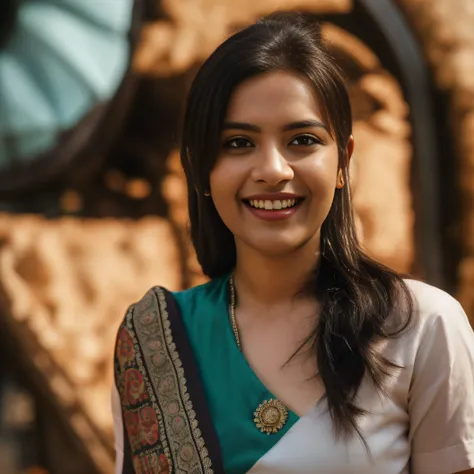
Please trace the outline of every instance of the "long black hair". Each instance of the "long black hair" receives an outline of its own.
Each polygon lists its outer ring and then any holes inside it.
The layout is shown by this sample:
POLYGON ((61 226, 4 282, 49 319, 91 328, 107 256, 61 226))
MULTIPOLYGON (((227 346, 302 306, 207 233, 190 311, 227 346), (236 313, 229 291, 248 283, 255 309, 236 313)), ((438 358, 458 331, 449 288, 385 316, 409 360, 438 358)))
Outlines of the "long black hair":
POLYGON ((356 235, 349 186, 347 145, 352 133, 352 118, 350 102, 341 73, 323 43, 319 28, 308 15, 293 13, 277 13, 265 18, 233 35, 220 45, 199 70, 189 92, 182 133, 181 159, 187 178, 191 237, 204 273, 211 278, 231 272, 237 263, 234 236, 220 219, 212 200, 204 196, 209 189, 209 177, 218 156, 221 143, 221 129, 232 93, 246 79, 274 71, 289 71, 308 78, 320 100, 324 114, 338 145, 339 165, 344 174, 345 187, 337 190, 330 211, 321 228, 321 258, 308 285, 322 306, 317 326, 309 340, 313 345, 336 435, 345 436, 358 429, 356 419, 365 412, 355 404, 356 394, 365 374, 369 374, 378 389, 383 390, 383 382, 395 365, 378 354, 373 347, 375 341, 400 334, 412 320, 413 304, 411 293, 400 275, 368 257, 361 249, 356 235), (395 319, 398 324, 387 324, 395 319))

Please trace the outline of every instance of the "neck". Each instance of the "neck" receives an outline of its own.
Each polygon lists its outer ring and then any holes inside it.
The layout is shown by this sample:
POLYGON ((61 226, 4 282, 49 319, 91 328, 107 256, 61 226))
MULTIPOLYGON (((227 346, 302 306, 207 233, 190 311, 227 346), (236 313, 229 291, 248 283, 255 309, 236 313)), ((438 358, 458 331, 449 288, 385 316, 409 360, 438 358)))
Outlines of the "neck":
POLYGON ((301 293, 312 274, 320 258, 319 245, 319 237, 318 244, 309 243, 293 252, 286 255, 277 257, 262 254, 254 249, 237 244, 237 262, 235 272, 235 285, 238 293, 239 305, 247 303, 269 309, 273 307, 289 304, 301 293))

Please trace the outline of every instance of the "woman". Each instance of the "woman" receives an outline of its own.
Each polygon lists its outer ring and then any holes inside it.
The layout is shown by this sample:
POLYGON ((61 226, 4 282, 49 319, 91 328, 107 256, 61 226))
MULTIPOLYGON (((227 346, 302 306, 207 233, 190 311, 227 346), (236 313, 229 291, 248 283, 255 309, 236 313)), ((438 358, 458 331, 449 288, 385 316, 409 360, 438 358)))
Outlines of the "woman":
POLYGON ((311 22, 297 14, 277 14, 239 32, 222 44, 201 67, 191 87, 184 121, 181 155, 187 178, 192 239, 204 272, 212 280, 203 286, 172 294, 163 288, 153 288, 128 311, 117 338, 114 404, 118 458, 117 473, 277 473, 450 474, 474 469, 474 335, 460 305, 444 292, 422 283, 405 279, 366 256, 357 243, 350 199, 348 165, 354 148, 349 100, 340 75, 311 22))

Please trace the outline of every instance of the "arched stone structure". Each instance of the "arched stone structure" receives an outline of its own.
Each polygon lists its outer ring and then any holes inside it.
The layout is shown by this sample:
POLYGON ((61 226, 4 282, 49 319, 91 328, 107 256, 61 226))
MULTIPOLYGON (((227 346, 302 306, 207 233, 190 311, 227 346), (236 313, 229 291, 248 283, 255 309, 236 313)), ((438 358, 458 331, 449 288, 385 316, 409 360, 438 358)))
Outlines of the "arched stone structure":
POLYGON ((458 277, 459 277, 457 295, 474 323, 474 27, 474 3, 470 0, 399 0, 398 2, 415 30, 431 67, 437 86, 449 95, 449 117, 455 143, 456 155, 453 159, 453 165, 457 170, 458 185, 461 189, 461 219, 457 230, 459 244, 462 246, 458 277))

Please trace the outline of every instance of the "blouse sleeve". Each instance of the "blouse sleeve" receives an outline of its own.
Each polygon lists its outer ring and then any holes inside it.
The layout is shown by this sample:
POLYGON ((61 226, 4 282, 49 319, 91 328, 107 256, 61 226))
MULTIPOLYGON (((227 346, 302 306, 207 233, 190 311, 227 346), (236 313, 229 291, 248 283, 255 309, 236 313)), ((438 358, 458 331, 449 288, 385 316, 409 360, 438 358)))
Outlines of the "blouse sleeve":
POLYGON ((112 409, 114 429, 115 450, 116 456, 115 470, 115 474, 122 474, 123 470, 124 456, 124 431, 121 407, 120 399, 118 391, 114 383, 112 394, 112 409))
POLYGON ((437 307, 436 314, 429 317, 423 327, 419 345, 415 359, 409 397, 410 433, 412 474, 451 474, 474 467, 474 335, 465 313, 457 301, 445 294, 437 307))

